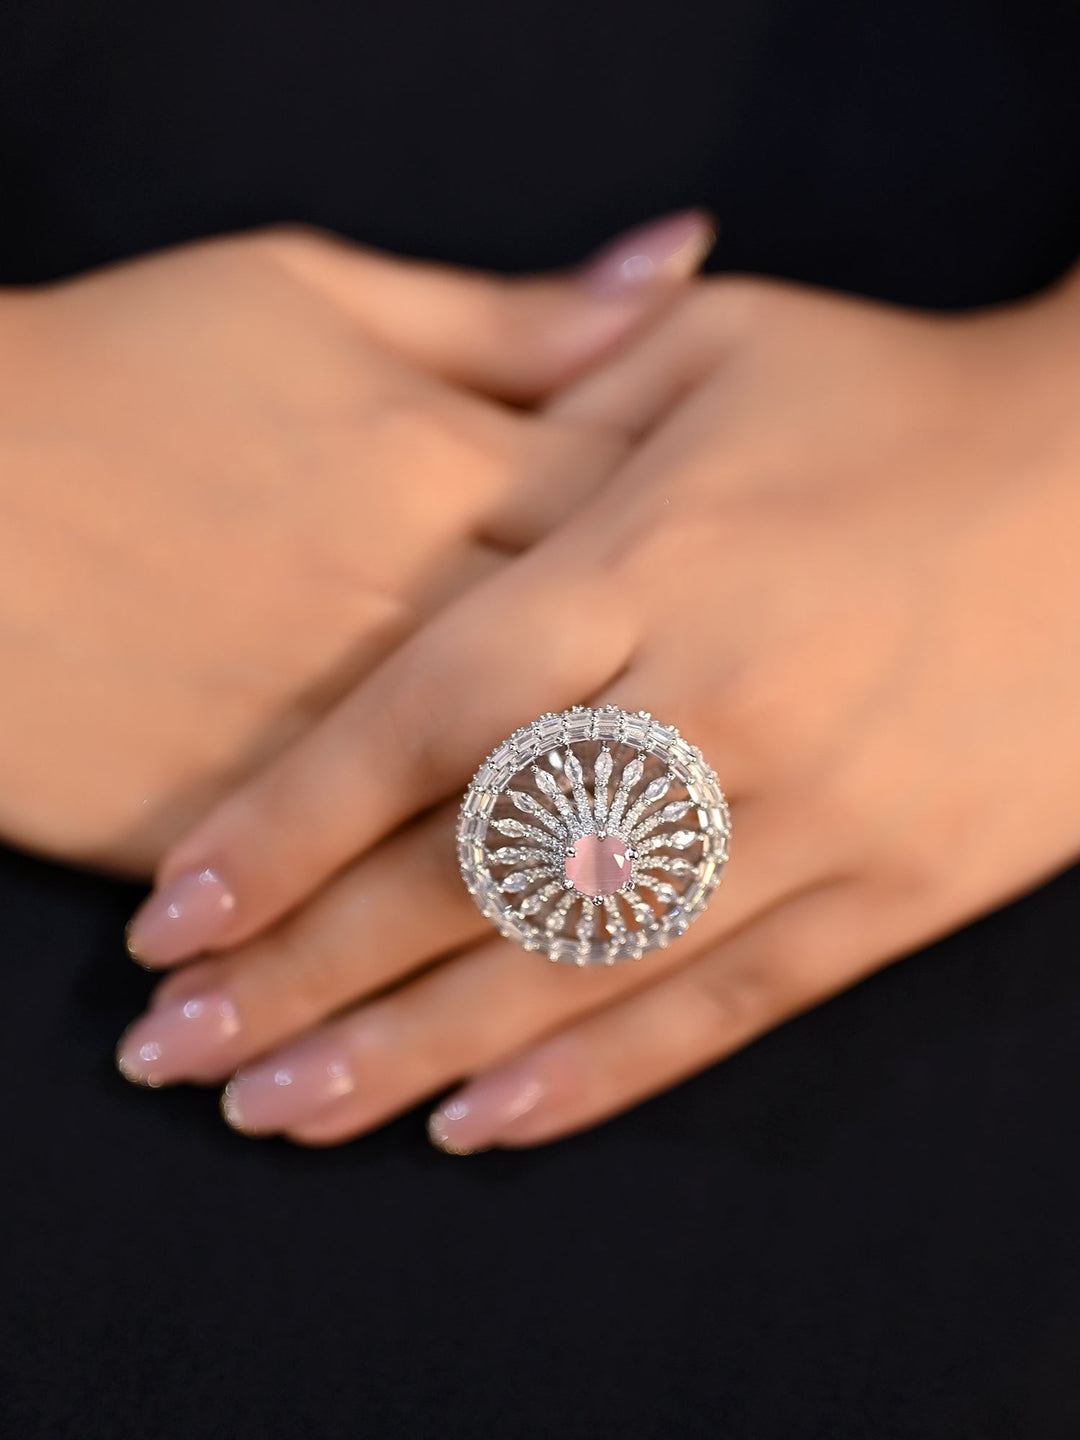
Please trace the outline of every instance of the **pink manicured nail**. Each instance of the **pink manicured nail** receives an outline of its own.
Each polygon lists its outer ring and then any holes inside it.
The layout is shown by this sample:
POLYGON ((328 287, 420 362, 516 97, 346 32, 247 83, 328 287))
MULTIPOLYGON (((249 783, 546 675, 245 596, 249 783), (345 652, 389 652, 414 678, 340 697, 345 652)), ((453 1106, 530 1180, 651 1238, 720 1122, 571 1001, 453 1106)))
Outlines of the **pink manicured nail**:
POLYGON ((221 1104, 223 1116, 232 1127, 245 1133, 265 1135, 279 1132, 322 1111, 328 1105, 353 1091, 356 1083, 349 1059, 339 1042, 329 1042, 326 1037, 316 1037, 281 1052, 273 1059, 237 1073, 225 1088, 221 1104))
POLYGON ((154 1087, 185 1079, 196 1078, 208 1068, 213 1070, 229 1041, 239 1033, 239 1018, 230 997, 224 991, 209 991, 148 1012, 135 1021, 122 1038, 117 1051, 117 1066, 126 1079, 136 1083, 154 1087))
POLYGON ((533 1068, 509 1066, 503 1070, 480 1076, 445 1102, 428 1118, 428 1134, 433 1144, 450 1154, 465 1155, 491 1147, 514 1122, 531 1112, 546 1095, 547 1087, 533 1068))
POLYGON ((216 939, 236 905, 235 896, 218 873, 210 868, 184 874, 150 895, 133 917, 127 929, 127 945, 132 957, 145 964, 163 965, 195 955, 216 939))
POLYGON ((627 232, 603 249, 582 267, 578 277, 586 287, 602 298, 619 298, 647 287, 676 283, 690 278, 700 267, 715 243, 717 231, 714 219, 705 211, 689 210, 665 217, 627 232))

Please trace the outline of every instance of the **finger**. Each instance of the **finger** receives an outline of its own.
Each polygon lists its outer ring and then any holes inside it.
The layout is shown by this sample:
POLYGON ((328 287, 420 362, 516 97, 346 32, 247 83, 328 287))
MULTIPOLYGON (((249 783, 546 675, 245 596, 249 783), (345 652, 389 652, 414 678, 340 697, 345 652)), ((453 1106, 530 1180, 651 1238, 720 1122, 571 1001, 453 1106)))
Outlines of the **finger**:
MULTIPOLYGON (((303 1032, 359 1000, 403 980, 440 955, 492 934, 461 882, 455 850, 456 807, 444 807, 388 841, 338 877, 303 908, 269 932, 229 953, 179 968, 155 992, 150 1011, 131 1025, 117 1049, 118 1066, 128 1079, 151 1086, 222 1079, 240 1065, 303 1032)), ((736 811, 744 841, 723 894, 699 924, 694 934, 702 943, 734 930, 789 882, 789 875, 821 860, 820 846, 808 844, 804 825, 784 827, 753 803, 736 811)), ((434 1012, 444 1023, 456 1013, 439 1002, 434 1012)), ((587 984, 566 989, 568 997, 588 992, 587 984)), ((464 1071, 441 1077, 444 1086, 464 1071)))
POLYGON ((478 1078, 442 1104, 429 1121, 433 1141, 454 1154, 498 1146, 515 1147, 542 1143, 597 1124, 723 1059, 777 1025, 847 987, 909 943, 882 935, 876 907, 854 881, 813 888, 775 909, 685 969, 585 1020, 478 1078))
POLYGON ((596 497, 628 455, 628 443, 621 434, 571 422, 550 421, 528 412, 501 411, 487 418, 494 421, 490 453, 494 458, 495 482, 473 527, 474 538, 498 551, 503 560, 535 545, 596 497))
MULTIPOLYGON (((729 802, 768 793, 782 793, 775 783, 776 761, 772 744, 764 744, 755 724, 746 722, 731 701, 728 685, 726 646, 719 646, 699 674, 689 674, 683 658, 668 651, 663 633, 648 636, 635 648, 633 664, 589 702, 596 708, 612 706, 632 714, 661 704, 659 697, 678 696, 677 714, 668 712, 665 700, 664 721, 676 721, 684 736, 708 736, 706 758, 729 802)), ((782 792, 791 797, 793 786, 782 792)))
POLYGON ((679 287, 695 274, 715 242, 715 224, 705 212, 689 210, 662 218, 619 237, 575 273, 548 277, 504 278, 384 255, 313 231, 291 226, 266 232, 265 243, 289 270, 352 315, 365 332, 415 365, 492 396, 529 402, 552 390, 612 349, 666 304, 679 287))
POLYGON ((564 422, 603 427, 636 439, 656 427, 687 393, 727 355, 752 323, 752 310, 764 287, 754 282, 716 278, 683 293, 656 324, 630 344, 555 395, 544 407, 544 416, 564 422))
MULTIPOLYGON (((436 957, 491 933, 460 880, 454 845, 456 807, 444 807, 388 841, 338 877, 301 910, 258 939, 224 955, 177 969, 156 991, 150 1012, 132 1024, 118 1048, 118 1065, 128 1079, 150 1085, 214 1080, 391 984, 400 983, 436 957)), ((694 928, 694 940, 699 946, 729 934, 825 860, 820 842, 800 820, 785 822, 758 802, 734 807, 741 841, 722 893, 694 928)), ((486 1008, 482 982, 464 1005, 451 1005, 452 993, 470 989, 471 961, 455 962, 465 981, 433 982, 422 995, 446 989, 431 1008, 436 1023, 452 1024, 475 1000, 486 1008)), ((512 1038, 514 1048, 543 1030, 545 1016, 526 1001, 530 1029, 512 1038)), ((460 1069, 438 1077, 442 1087, 480 1063, 465 1045, 460 1069)), ((577 986, 563 982, 571 1012, 592 981, 577 986)), ((285 1099, 294 1108, 304 1096, 300 1086, 285 1099)), ((415 987, 401 1001, 408 1008, 416 1007, 415 987)))
POLYGON ((184 1081, 221 1081, 240 1064, 327 1019, 330 1015, 404 977, 443 953, 491 933, 467 892, 460 877, 454 844, 456 808, 445 807, 397 835, 334 880, 305 907, 257 940, 219 957, 181 967, 159 986, 149 1011, 129 1028, 117 1049, 118 1066, 128 1079, 153 1086, 184 1081))
POLYGON ((608 603, 606 584, 592 545, 563 544, 551 562, 540 548, 449 607, 387 658, 347 699, 269 767, 230 796, 170 852, 162 866, 157 890, 132 921, 129 940, 133 955, 156 965, 239 943, 286 913, 358 854, 421 810, 460 791, 477 765, 496 742, 541 712, 566 706, 603 688, 626 664, 635 641, 635 621, 628 608, 608 603))
POLYGON ((688 962, 695 948, 736 930, 788 892, 794 867, 804 865, 808 856, 781 846, 763 815, 738 817, 746 839, 743 866, 734 864, 723 891, 686 939, 637 963, 583 970, 552 964, 499 940, 479 947, 428 970, 382 998, 324 1026, 297 1043, 274 1052, 232 1080, 227 1114, 234 1125, 255 1132, 285 1131, 306 1141, 334 1142, 370 1128, 420 1100, 532 1043, 538 1038, 688 962), (283 1071, 290 1078, 287 1087, 279 1082, 283 1071))

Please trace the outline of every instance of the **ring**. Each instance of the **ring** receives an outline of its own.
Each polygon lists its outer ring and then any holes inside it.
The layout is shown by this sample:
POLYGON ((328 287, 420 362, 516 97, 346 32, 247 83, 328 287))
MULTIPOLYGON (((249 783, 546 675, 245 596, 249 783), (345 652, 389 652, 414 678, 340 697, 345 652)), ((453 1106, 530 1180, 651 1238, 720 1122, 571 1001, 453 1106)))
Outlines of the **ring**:
POLYGON ((578 965, 613 964, 668 945, 703 911, 727 861, 731 826, 729 809, 716 776, 698 749, 644 711, 631 714, 611 705, 599 709, 577 706, 560 714, 547 714, 516 732, 489 754, 465 793, 456 834, 464 883, 481 911, 504 936, 555 961, 578 965))

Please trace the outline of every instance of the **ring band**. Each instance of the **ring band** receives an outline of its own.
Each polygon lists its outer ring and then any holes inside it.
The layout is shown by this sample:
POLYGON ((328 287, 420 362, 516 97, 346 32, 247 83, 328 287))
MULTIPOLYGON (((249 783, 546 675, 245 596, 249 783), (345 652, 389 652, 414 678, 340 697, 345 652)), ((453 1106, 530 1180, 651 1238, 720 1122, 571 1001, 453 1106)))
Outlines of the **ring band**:
POLYGON ((504 936, 555 961, 578 965, 613 964, 669 945, 703 911, 728 859, 730 813, 716 776, 695 747, 644 711, 632 714, 610 705, 599 709, 577 706, 560 714, 547 714, 516 732, 489 754, 465 793, 458 824, 458 852, 463 878, 481 911, 504 936))

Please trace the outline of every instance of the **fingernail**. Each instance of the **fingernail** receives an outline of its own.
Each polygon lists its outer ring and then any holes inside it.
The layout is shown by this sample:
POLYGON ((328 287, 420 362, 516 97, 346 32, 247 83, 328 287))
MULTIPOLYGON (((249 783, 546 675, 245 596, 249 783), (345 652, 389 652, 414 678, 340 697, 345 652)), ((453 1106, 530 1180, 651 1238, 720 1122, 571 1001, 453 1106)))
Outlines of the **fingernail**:
POLYGON ((428 1120, 428 1135, 433 1144, 449 1154, 466 1155, 489 1148, 511 1124, 532 1111, 545 1096, 547 1088, 534 1070, 511 1066, 504 1069, 478 1077, 435 1110, 428 1120))
POLYGON ((580 282, 601 298, 619 298, 646 288, 677 283, 695 274, 715 244, 717 233, 716 220, 704 210, 688 210, 665 217, 629 231, 606 246, 582 267, 579 273, 580 282))
POLYGON ((150 895, 132 918, 127 929, 127 946, 132 958, 144 965, 162 965, 190 957, 205 948, 217 938, 236 904, 235 896, 218 873, 210 868, 184 874, 150 895))
POLYGON ((355 1087, 355 1078, 349 1060, 339 1043, 317 1037, 291 1047, 266 1062, 238 1072, 224 1089, 221 1102, 222 1114, 229 1125, 245 1134, 260 1135, 278 1133, 318 1113, 333 1102, 352 1092, 355 1087))
POLYGON ((185 1079, 196 1078, 208 1068, 214 1069, 228 1042, 239 1033, 240 1025, 238 1014, 229 996, 224 991, 209 991, 148 1012, 135 1021, 121 1039, 117 1050, 116 1063, 122 1075, 134 1083, 155 1087, 185 1079))

